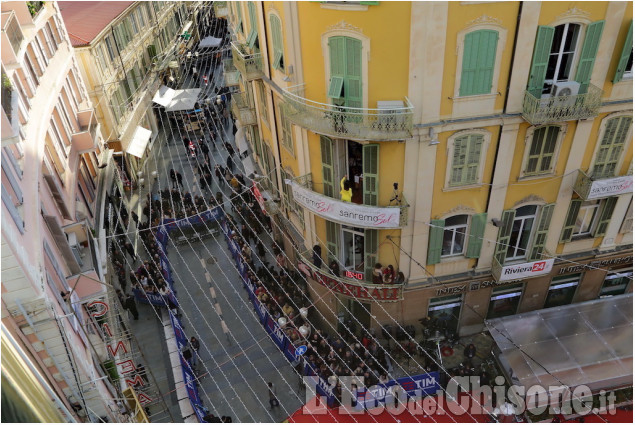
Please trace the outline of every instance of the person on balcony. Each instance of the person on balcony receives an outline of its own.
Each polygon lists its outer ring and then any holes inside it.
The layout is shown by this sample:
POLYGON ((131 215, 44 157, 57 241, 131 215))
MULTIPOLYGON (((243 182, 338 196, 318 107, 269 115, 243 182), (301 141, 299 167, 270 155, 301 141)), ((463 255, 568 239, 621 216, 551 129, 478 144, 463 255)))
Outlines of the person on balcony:
POLYGON ((373 271, 372 278, 372 282, 375 284, 379 284, 383 283, 382 272, 382 266, 380 263, 376 263, 373 271))
POLYGON ((391 284, 394 282, 396 274, 394 269, 392 265, 388 265, 383 271, 383 283, 387 284, 391 284))
POLYGON ((341 200, 345 202, 351 202, 353 194, 353 193, 350 182, 345 175, 340 182, 341 189, 340 193, 341 197, 341 200))

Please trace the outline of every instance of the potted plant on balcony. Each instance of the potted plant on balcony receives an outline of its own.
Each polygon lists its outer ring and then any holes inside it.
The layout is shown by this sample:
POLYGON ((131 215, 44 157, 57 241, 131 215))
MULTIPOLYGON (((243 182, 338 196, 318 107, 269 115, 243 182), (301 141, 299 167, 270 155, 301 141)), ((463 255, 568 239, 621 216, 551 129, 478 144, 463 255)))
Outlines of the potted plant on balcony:
POLYGON ((11 97, 13 89, 11 81, 6 74, 2 71, 2 95, 1 93, 2 106, 9 120, 11 120, 11 97))

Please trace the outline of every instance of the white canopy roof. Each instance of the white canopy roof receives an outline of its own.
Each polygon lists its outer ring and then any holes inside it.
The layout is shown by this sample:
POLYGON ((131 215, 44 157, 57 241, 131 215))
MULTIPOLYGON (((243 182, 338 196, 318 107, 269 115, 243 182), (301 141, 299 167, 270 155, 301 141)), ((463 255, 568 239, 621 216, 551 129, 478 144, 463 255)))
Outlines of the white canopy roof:
POLYGON ((633 375, 633 293, 586 302, 545 309, 487 321, 487 327, 502 353, 500 358, 513 370, 512 381, 528 388, 536 384, 544 388, 564 384, 568 386, 587 385, 594 392, 604 389, 618 388, 632 385, 633 375))
POLYGON ((192 89, 177 90, 170 103, 166 107, 167 112, 179 111, 188 110, 193 110, 195 105, 198 100, 198 96, 201 91, 201 88, 194 88, 192 89))
POLYGON ((135 132, 132 140, 126 151, 127 153, 137 157, 142 158, 151 136, 152 131, 144 128, 140 126, 138 126, 135 132))
POLYGON ((199 48, 217 47, 221 45, 222 39, 220 38, 216 38, 212 36, 208 36, 200 41, 199 46, 199 48))
POLYGON ((157 92, 153 98, 153 102, 157 103, 165 107, 171 102, 175 94, 175 90, 172 89, 164 85, 162 85, 157 92))

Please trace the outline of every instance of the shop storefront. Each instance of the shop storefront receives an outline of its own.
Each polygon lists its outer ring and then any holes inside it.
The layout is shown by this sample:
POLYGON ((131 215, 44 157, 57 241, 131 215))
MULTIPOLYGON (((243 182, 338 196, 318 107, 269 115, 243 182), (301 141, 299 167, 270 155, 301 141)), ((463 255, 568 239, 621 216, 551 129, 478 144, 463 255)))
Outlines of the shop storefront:
POLYGON ((511 285, 503 287, 493 288, 487 315, 487 319, 491 319, 516 314, 522 298, 524 283, 518 283, 520 284, 511 285))
POLYGON ((440 297, 431 299, 428 308, 428 317, 435 320, 439 323, 444 324, 448 330, 456 330, 458 326, 462 304, 462 295, 455 296, 451 295, 451 296, 440 297))
POLYGON ((619 270, 612 271, 608 273, 605 279, 599 295, 600 298, 624 294, 632 281, 633 275, 633 270, 632 267, 619 270))
POLYGON ((573 274, 571 275, 554 277, 548 290, 544 305, 544 308, 548 308, 570 304, 573 300, 583 274, 573 274))

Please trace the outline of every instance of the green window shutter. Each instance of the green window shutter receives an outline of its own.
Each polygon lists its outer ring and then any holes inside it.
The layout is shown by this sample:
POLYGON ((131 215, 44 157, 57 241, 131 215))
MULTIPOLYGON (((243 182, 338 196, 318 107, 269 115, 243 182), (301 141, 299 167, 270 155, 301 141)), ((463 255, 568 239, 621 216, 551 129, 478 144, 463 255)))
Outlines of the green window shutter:
POLYGON ((363 204, 366 205, 376 206, 378 201, 378 170, 379 148, 379 144, 369 144, 363 146, 362 154, 363 160, 363 204))
POLYGON ((481 213, 472 215, 469 235, 468 244, 466 252, 465 257, 470 258, 479 258, 483 240, 483 237, 487 220, 487 213, 481 213))
POLYGON ((529 250, 530 254, 528 258, 530 260, 541 260, 545 245, 552 215, 556 203, 544 205, 541 209, 537 225, 531 247, 529 250))
POLYGON ((320 137, 321 152, 322 164, 323 186, 324 195, 330 197, 334 197, 336 192, 335 189, 333 173, 333 142, 330 138, 323 136, 320 137))
POLYGON ((270 23, 272 34, 274 59, 272 65, 275 69, 279 69, 283 68, 284 61, 282 60, 283 56, 283 43, 282 36, 281 25, 280 21, 278 17, 274 15, 270 15, 270 23))
POLYGON ((361 59, 362 51, 362 45, 360 40, 348 37, 345 38, 346 54, 346 71, 344 83, 344 90, 345 106, 349 107, 358 108, 362 108, 362 63, 361 59))
POLYGON ((430 220, 430 228, 428 246, 427 264, 436 264, 440 262, 443 242, 443 237, 445 224, 445 220, 430 220))
POLYGON ((494 256, 498 261, 501 265, 505 263, 506 254, 510 240, 513 222, 515 218, 515 209, 503 211, 501 222, 501 226, 499 229, 497 240, 497 243, 494 256))
POLYGON ((250 49, 254 47, 258 34, 257 25, 256 12, 255 5, 253 1, 248 1, 248 12, 249 16, 250 32, 247 39, 247 43, 250 49))
POLYGON ((379 5, 379 1, 360 1, 359 3, 362 5, 379 5))
POLYGON ((570 242, 572 238, 576 222, 580 209, 582 202, 583 201, 575 199, 577 200, 572 200, 568 210, 564 226, 561 234, 560 241, 562 243, 570 242))
POLYGON ((156 58, 157 54, 156 47, 155 45, 148 45, 147 48, 148 55, 152 61, 156 58))
POLYGON ((377 262, 378 238, 378 229, 366 229, 364 233, 364 263, 365 279, 370 282, 372 282, 373 278, 372 274, 374 269, 374 266, 377 262))
POLYGON ((235 7, 236 7, 238 18, 236 27, 239 32, 243 32, 243 26, 242 19, 243 21, 242 10, 242 6, 241 2, 237 2, 235 7))
POLYGON ((483 143, 483 136, 479 134, 471 134, 469 140, 467 160, 466 166, 464 170, 463 184, 475 184, 478 180, 478 171, 480 163, 481 151, 483 143))
POLYGON ((614 78, 612 83, 616 83, 622 80, 623 74, 625 70, 629 58, 632 53, 633 49, 633 41, 632 36, 633 24, 632 20, 627 34, 627 35, 620 57, 614 78))
POLYGON ((581 85, 579 93, 586 93, 587 88, 590 81, 593 68, 600 40, 603 31, 604 21, 602 20, 591 23, 587 28, 584 42, 577 70, 576 79, 581 85))
POLYGON ((532 174, 550 172, 553 164, 553 157, 560 128, 559 126, 548 126, 536 129, 533 135, 525 171, 526 174, 532 174))
POLYGON ((593 237, 601 237, 605 235, 607 228, 612 217, 613 212, 618 199, 617 197, 610 197, 605 200, 601 208, 598 224, 597 225, 593 237))
POLYGON ((333 260, 338 261, 339 253, 338 255, 339 237, 339 225, 333 222, 326 220, 327 244, 327 260, 329 264, 333 260))
POLYGON ((480 30, 469 33, 465 36, 464 47, 459 96, 467 96, 481 94, 487 94, 491 92, 494 67, 495 63, 498 38, 498 32, 491 30, 480 30))
POLYGON ((555 29, 553 27, 543 26, 539 26, 537 31, 536 42, 534 48, 532 63, 529 79, 528 90, 533 96, 539 99, 542 93, 545 78, 547 70, 549 55, 553 39, 555 29))
POLYGON ((471 134, 456 138, 454 142, 450 181, 450 186, 457 186, 476 183, 478 179, 478 173, 481 155, 481 151, 484 139, 482 135, 478 134, 471 134))
POLYGON ((615 175, 618 163, 621 156, 632 121, 632 117, 628 116, 623 116, 610 119, 607 123, 601 143, 597 153, 592 173, 591 174, 593 178, 611 177, 615 175))
POLYGON ((465 168, 467 160, 467 154, 469 143, 469 135, 456 138, 454 142, 452 162, 450 185, 461 185, 463 182, 463 172, 465 168))
POLYGON ((332 76, 329 86, 328 93, 328 97, 335 99, 341 98, 344 80, 343 77, 337 76, 332 76))

